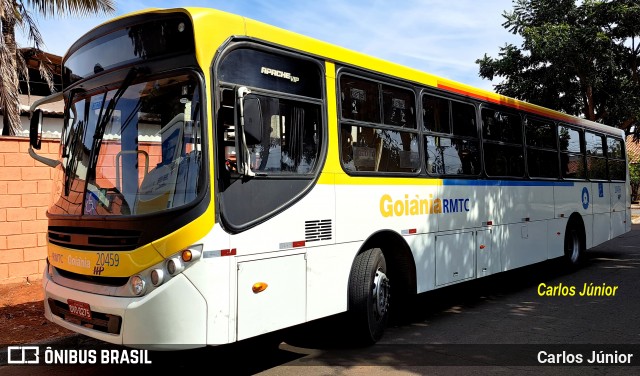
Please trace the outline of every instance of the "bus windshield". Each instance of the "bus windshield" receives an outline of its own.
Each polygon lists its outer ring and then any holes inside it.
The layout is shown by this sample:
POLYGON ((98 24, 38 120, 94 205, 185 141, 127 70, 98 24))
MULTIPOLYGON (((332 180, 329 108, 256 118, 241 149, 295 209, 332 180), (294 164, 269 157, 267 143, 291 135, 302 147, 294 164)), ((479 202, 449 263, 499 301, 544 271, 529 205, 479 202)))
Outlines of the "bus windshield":
POLYGON ((69 104, 68 117, 63 135, 62 155, 63 161, 62 192, 49 212, 53 214, 69 214, 87 216, 114 216, 147 214, 175 208, 194 201, 203 185, 200 178, 202 170, 200 115, 200 93, 198 81, 193 75, 184 74, 168 77, 160 77, 130 84, 125 81, 121 89, 101 90, 73 95, 69 104))

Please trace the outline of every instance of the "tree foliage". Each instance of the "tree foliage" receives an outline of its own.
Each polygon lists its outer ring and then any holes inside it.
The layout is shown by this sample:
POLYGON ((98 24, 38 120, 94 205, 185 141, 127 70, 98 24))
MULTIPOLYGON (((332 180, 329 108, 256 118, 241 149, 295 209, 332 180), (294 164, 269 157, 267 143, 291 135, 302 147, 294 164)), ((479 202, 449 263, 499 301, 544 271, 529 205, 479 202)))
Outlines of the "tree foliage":
MULTIPOLYGON (((16 27, 22 28, 35 49, 40 53, 44 44, 44 40, 37 27, 34 17, 34 13, 44 17, 51 17, 68 15, 81 16, 97 13, 111 13, 114 9, 112 0, 0 0, 0 112, 3 116, 3 135, 14 135, 20 130, 19 91, 19 74, 29 81, 29 74, 24 57, 18 47, 15 36, 16 27)), ((40 74, 46 80, 53 92, 52 78, 47 64, 40 64, 40 74)))
MULTIPOLYGON (((636 202, 640 200, 640 162, 633 162, 629 164, 630 183, 631 193, 631 198, 632 202, 636 202)), ((639 156, 632 150, 629 150, 628 155, 628 159, 631 161, 637 161, 639 156)))
POLYGON ((640 120, 640 3, 636 0, 514 0, 514 9, 503 13, 505 22, 501 25, 511 32, 521 36, 523 41, 520 47, 508 43, 500 48, 499 57, 493 58, 485 54, 483 58, 477 60, 480 77, 492 80, 497 76, 504 80, 494 87, 498 93, 627 130, 631 129, 640 120))
POLYGON ((631 196, 632 202, 636 202, 640 201, 639 193, 640 187, 640 165, 637 163, 633 163, 629 165, 630 176, 631 196))

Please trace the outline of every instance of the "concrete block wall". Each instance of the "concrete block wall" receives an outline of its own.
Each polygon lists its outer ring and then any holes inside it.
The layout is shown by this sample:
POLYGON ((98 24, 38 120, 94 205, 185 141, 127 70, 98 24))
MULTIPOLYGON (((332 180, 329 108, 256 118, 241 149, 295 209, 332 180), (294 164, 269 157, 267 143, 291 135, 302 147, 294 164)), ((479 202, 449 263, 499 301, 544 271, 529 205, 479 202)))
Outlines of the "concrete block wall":
MULTIPOLYGON (((46 243, 47 221, 46 212, 50 203, 53 184, 54 169, 32 159, 28 154, 29 142, 25 137, 8 137, 0 136, 0 284, 30 281, 41 279, 46 263, 47 248, 46 243)), ((38 154, 51 158, 56 158, 59 150, 59 141, 51 140, 43 140, 41 149, 38 154)))

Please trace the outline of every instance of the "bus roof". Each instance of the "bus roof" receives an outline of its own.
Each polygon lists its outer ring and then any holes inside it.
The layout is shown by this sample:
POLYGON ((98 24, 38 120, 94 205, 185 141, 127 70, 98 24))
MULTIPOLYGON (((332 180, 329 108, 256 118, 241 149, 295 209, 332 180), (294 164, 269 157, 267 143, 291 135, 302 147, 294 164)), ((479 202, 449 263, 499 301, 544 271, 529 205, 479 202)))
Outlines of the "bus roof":
MULTIPOLYGON (((224 19, 225 22, 242 23, 229 28, 236 31, 229 35, 243 36, 271 43, 319 57, 327 61, 355 67, 409 82, 441 89, 445 91, 477 99, 481 101, 502 105, 560 121, 582 126, 605 133, 614 134, 624 138, 623 130, 547 108, 536 105, 448 79, 339 46, 262 22, 239 15, 226 12, 212 8, 190 7, 183 8, 149 8, 122 15, 98 26, 86 34, 79 41, 99 28, 109 23, 129 17, 147 13, 185 12, 194 20, 201 18, 214 19, 224 19), (244 34, 238 34, 237 30, 244 30, 244 34)), ((211 54, 215 53, 219 46, 210 46, 211 54)), ((206 25, 220 25, 220 22, 211 22, 207 20, 206 25)))

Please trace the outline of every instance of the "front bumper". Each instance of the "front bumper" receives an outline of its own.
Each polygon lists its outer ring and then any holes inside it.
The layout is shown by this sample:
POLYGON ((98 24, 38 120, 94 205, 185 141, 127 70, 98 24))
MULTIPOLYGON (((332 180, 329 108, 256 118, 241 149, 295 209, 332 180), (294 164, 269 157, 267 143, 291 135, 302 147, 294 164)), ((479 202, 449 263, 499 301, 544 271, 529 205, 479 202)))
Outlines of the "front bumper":
POLYGON ((46 318, 52 322, 75 332, 110 343, 129 347, 156 350, 172 350, 202 347, 207 345, 207 306, 204 298, 190 281, 183 275, 178 275, 165 284, 142 297, 116 297, 89 293, 56 284, 45 271, 43 280, 45 293, 44 304, 46 318), (66 306, 69 299, 88 304, 93 317, 100 319, 107 318, 107 324, 103 327, 95 323, 83 322, 77 317, 59 308, 66 306))

